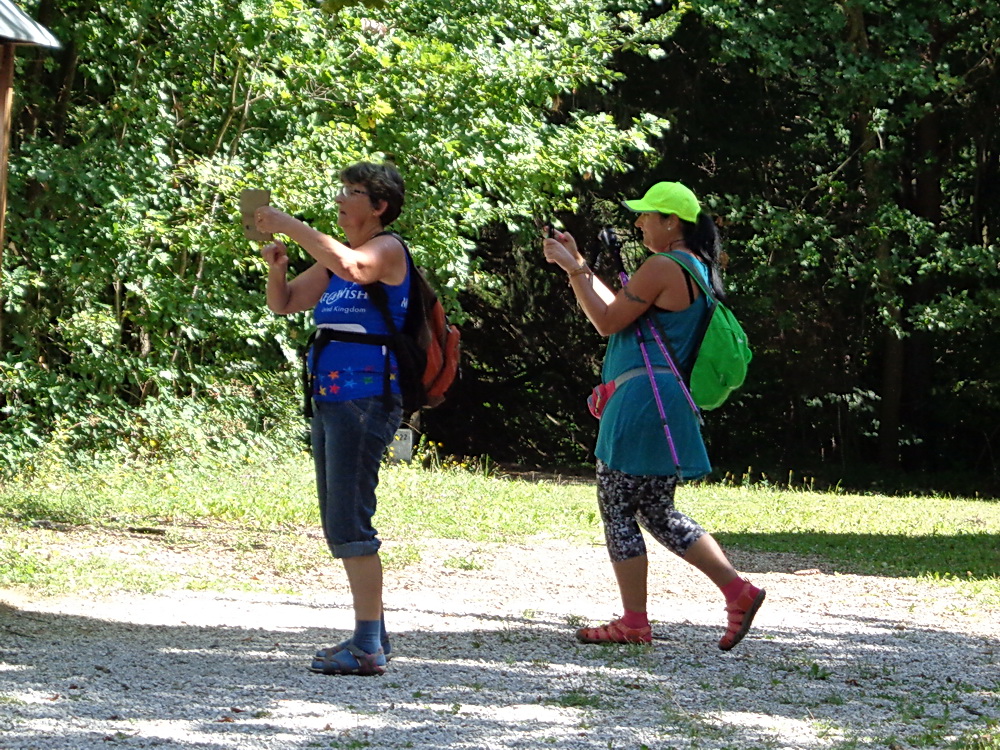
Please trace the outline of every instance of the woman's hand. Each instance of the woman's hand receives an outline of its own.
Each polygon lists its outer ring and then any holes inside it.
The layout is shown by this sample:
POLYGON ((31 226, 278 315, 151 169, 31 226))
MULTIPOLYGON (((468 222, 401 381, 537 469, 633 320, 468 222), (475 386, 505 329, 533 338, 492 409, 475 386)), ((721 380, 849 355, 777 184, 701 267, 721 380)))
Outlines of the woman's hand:
POLYGON ((261 250, 261 255, 267 263, 270 269, 279 271, 286 272, 289 264, 289 259, 286 245, 279 241, 274 241, 264 246, 261 250))
POLYGON ((543 249, 546 260, 557 265, 563 270, 568 272, 583 265, 585 261, 577 248, 576 242, 571 234, 556 232, 554 237, 546 238, 543 243, 543 249))
POLYGON ((262 206, 256 209, 254 216, 257 229, 262 232, 268 234, 280 233, 287 234, 288 222, 293 222, 298 221, 289 215, 271 206, 262 206))

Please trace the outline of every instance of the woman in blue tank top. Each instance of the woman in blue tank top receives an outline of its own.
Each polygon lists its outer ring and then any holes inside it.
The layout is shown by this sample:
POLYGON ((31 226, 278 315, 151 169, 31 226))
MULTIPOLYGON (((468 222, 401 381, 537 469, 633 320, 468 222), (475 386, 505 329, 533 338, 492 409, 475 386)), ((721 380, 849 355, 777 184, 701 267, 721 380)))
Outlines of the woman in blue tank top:
MULTIPOLYGON (((391 648, 385 629, 382 600, 382 567, 378 552, 381 543, 371 522, 376 509, 376 487, 383 453, 401 423, 402 410, 393 357, 379 344, 333 341, 323 346, 319 356, 310 355, 313 379, 311 437, 322 523, 327 543, 334 557, 343 560, 353 598, 355 623, 354 635, 340 644, 318 650, 309 669, 325 674, 383 674, 391 648)), ((400 213, 404 199, 403 180, 393 166, 359 163, 341 172, 342 189, 337 193, 338 223, 347 241, 341 242, 270 206, 256 210, 256 228, 265 233, 282 233, 301 245, 316 262, 297 277, 287 280, 288 256, 284 243, 272 242, 261 250, 269 268, 266 289, 267 306, 275 313, 288 314, 314 309, 318 328, 366 334, 387 334, 385 322, 363 287, 380 282, 388 295, 390 314, 401 329, 409 290, 408 253, 399 239, 384 230, 400 213)))
POLYGON ((545 258, 566 272, 577 301, 598 332, 609 339, 601 380, 617 385, 601 413, 596 451, 598 499, 607 543, 625 614, 605 625, 578 629, 577 638, 584 643, 623 642, 649 643, 653 637, 647 614, 647 554, 640 527, 646 529, 656 540, 706 574, 720 588, 725 599, 729 626, 717 645, 724 650, 732 649, 746 634, 766 593, 739 575, 715 540, 698 523, 674 509, 674 493, 677 480, 704 477, 711 469, 696 417, 657 346, 646 346, 676 453, 670 451, 636 332, 640 320, 653 316, 673 347, 678 366, 689 369, 696 354, 695 334, 707 313, 707 303, 697 284, 692 284, 685 270, 669 256, 683 253, 692 258, 719 298, 724 298, 719 267, 721 247, 713 219, 702 211, 695 195, 681 183, 661 182, 651 187, 642 199, 623 201, 626 208, 639 214, 634 224, 642 231, 643 243, 652 253, 617 294, 591 272, 569 233, 558 233, 544 241, 545 258))

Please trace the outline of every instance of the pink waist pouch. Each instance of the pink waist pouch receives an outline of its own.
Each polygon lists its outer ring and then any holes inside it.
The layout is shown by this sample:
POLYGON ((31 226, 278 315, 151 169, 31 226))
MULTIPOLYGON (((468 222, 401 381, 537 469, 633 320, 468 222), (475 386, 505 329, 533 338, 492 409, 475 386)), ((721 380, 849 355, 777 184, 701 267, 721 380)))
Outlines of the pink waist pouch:
POLYGON ((607 383, 602 383, 595 387, 587 398, 587 402, 590 413, 596 418, 600 419, 602 413, 611 397, 615 391, 617 386, 615 380, 607 383))

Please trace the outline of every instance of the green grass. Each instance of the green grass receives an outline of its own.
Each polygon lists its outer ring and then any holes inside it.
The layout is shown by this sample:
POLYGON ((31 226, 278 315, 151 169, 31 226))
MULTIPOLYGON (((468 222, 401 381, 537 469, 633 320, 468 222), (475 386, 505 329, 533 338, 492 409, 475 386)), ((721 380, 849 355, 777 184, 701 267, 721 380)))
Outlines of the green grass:
POLYGON ((443 561, 443 567, 469 571, 476 570, 481 570, 486 566, 474 558, 466 556, 456 556, 448 558, 443 561))
POLYGON ((582 689, 570 689, 553 698, 547 698, 543 702, 549 705, 554 705, 566 708, 602 708, 602 697, 582 689))
MULTIPOLYGON (((182 529, 187 524, 234 527, 234 545, 253 546, 253 534, 268 533, 269 540, 318 526, 311 461, 306 454, 277 459, 244 457, 238 462, 192 463, 139 467, 107 466, 71 471, 51 465, 0 487, 0 585, 48 583, 70 586, 87 578, 156 576, 152 570, 124 570, 108 561, 107 570, 32 546, 31 537, 42 533, 39 524, 69 529, 85 526, 121 529, 144 527, 182 529)), ((727 547, 753 551, 791 553, 823 560, 825 568, 839 572, 904 577, 958 586, 978 601, 1000 601, 1000 502, 947 497, 897 497, 804 491, 764 485, 740 486, 699 484, 680 487, 676 505, 712 532, 727 547)), ((407 540, 390 555, 389 564, 401 567, 419 560, 421 538, 450 538, 473 542, 522 543, 538 537, 557 538, 581 544, 600 543, 602 535, 592 482, 520 481, 460 465, 427 470, 416 465, 394 464, 382 469, 376 525, 385 540, 407 540)), ((474 571, 480 563, 473 558, 455 558, 446 565, 474 571)), ((276 546, 270 562, 276 569, 295 564, 284 559, 276 546)))
POLYGON ((781 490, 769 487, 731 488, 707 485, 678 492, 678 505, 712 531, 723 544, 744 549, 820 556, 837 564, 842 572, 970 581, 996 580, 1000 575, 1000 545, 996 544, 1000 527, 1000 502, 942 497, 897 497, 781 490))
POLYGON ((388 570, 398 570, 420 562, 421 558, 420 548, 415 545, 406 543, 395 546, 387 547, 383 547, 380 553, 383 565, 388 570))
POLYGON ((23 519, 43 519, 57 523, 84 524, 99 522, 124 524, 177 523, 196 521, 238 521, 243 525, 260 528, 311 523, 315 521, 314 487, 311 466, 306 456, 300 455, 281 461, 273 461, 263 457, 242 457, 238 463, 177 461, 169 465, 137 466, 104 465, 73 471, 51 467, 0 486, 0 512, 23 519))
POLYGON ((1000 725, 994 721, 988 721, 986 727, 980 730, 966 732, 957 740, 949 746, 955 750, 1000 750, 1000 725))
POLYGON ((28 585, 45 591, 64 592, 83 590, 126 591, 137 593, 151 593, 179 582, 176 576, 162 573, 152 566, 141 567, 102 557, 77 558, 60 552, 41 548, 33 549, 26 546, 22 540, 7 533, 0 524, 0 586, 28 585))

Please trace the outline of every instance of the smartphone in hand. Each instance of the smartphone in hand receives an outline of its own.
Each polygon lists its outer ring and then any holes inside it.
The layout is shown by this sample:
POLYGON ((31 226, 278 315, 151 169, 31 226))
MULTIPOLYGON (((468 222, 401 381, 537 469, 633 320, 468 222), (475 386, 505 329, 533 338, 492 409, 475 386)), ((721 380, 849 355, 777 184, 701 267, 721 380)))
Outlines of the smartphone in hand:
POLYGON ((257 208, 269 205, 271 191, 262 189, 244 189, 240 195, 240 209, 245 237, 249 240, 261 242, 270 242, 273 238, 272 234, 258 231, 255 223, 254 214, 257 208))
POLYGON ((544 237, 551 238, 555 237, 555 231, 552 222, 550 218, 535 217, 534 222, 538 230, 542 233, 544 237))

